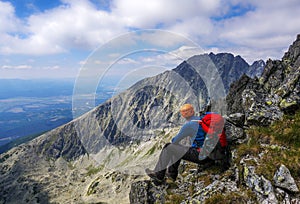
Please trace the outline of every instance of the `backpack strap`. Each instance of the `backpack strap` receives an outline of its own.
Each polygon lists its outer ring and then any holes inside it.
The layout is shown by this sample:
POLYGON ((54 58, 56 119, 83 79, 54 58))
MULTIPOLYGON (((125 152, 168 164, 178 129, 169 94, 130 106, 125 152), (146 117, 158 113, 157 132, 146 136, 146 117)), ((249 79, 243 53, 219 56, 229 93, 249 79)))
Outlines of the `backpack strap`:
POLYGON ((227 138, 225 133, 225 129, 223 129, 222 133, 218 135, 219 137, 219 141, 221 145, 221 147, 225 147, 228 146, 227 138))
POLYGON ((201 125, 199 125, 197 133, 195 138, 193 142, 193 146, 191 147, 195 147, 200 148, 202 147, 206 136, 206 132, 203 129, 201 125))

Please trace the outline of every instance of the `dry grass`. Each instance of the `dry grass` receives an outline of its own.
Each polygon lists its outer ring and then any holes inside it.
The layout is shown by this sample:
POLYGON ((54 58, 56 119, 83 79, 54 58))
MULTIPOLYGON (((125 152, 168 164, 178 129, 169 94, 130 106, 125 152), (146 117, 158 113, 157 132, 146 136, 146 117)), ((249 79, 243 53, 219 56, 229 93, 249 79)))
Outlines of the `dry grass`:
POLYGON ((271 181, 273 180, 273 175, 282 163, 288 168, 299 185, 300 183, 300 161, 300 110, 294 115, 288 116, 284 116, 283 121, 278 121, 274 123, 269 127, 253 127, 248 130, 247 133, 249 135, 249 139, 248 143, 244 144, 237 147, 237 156, 236 163, 244 156, 248 154, 257 157, 259 153, 263 153, 260 159, 260 163, 261 164, 257 165, 256 172, 257 173, 264 176, 271 181), (262 147, 261 144, 268 144, 268 147, 262 147))

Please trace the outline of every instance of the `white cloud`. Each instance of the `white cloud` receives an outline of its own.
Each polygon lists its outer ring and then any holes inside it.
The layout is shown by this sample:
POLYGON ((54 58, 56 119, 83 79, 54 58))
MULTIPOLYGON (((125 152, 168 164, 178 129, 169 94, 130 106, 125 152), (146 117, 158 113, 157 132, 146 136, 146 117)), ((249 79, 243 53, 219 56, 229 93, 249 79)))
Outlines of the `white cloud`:
MULTIPOLYGON (((282 56, 282 51, 292 43, 300 29, 299 16, 300 4, 298 0, 279 0, 275 1, 247 0, 232 0, 228 1, 216 0, 207 1, 203 0, 192 0, 188 1, 174 0, 153 0, 149 1, 131 0, 115 0, 111 2, 109 11, 99 9, 88 0, 63 0, 61 6, 42 12, 34 13, 26 19, 20 19, 16 17, 14 8, 11 3, 0 1, 0 54, 9 54, 44 55, 70 52, 74 49, 90 50, 133 29, 152 29, 156 28, 169 30, 175 34, 182 35, 194 41, 204 48, 209 50, 238 53, 249 61, 255 59, 272 57, 277 58, 282 56)), ((132 38, 116 42, 116 46, 125 46, 133 44, 138 40, 143 40, 154 45, 168 48, 179 42, 181 38, 171 38, 155 33, 138 35, 136 39, 132 38)), ((115 52, 120 51, 115 48, 115 52)))
POLYGON ((122 20, 129 26, 143 28, 156 27, 158 23, 166 26, 171 25, 179 21, 188 19, 193 16, 208 16, 213 13, 217 11, 220 5, 220 0, 210 0, 212 1, 196 0, 185 1, 177 0, 153 0, 149 1, 131 0, 114 0, 112 11, 118 16, 122 17, 122 20))
POLYGON ((32 69, 32 66, 28 65, 5 65, 1 66, 1 69, 6 69, 13 70, 13 69, 17 70, 32 69))
POLYGON ((86 64, 87 61, 85 60, 83 60, 79 62, 79 66, 80 64, 81 66, 85 64, 86 64))
MULTIPOLYGON (((31 54, 35 55, 52 54, 66 52, 73 48, 84 49, 90 49, 113 38, 122 33, 128 31, 128 27, 141 28, 156 28, 157 25, 161 24, 162 28, 171 28, 174 24, 176 25, 174 31, 183 30, 188 30, 187 27, 191 27, 190 25, 184 26, 181 22, 189 21, 192 16, 204 16, 213 12, 218 8, 219 0, 215 0, 208 3, 202 0, 193 0, 189 2, 165 0, 166 1, 157 0, 149 1, 125 0, 115 0, 112 4, 111 12, 101 10, 97 10, 96 6, 87 0, 71 1, 73 0, 64 0, 62 5, 53 9, 33 14, 21 25, 20 20, 15 17, 12 5, 8 3, 1 3, 7 7, 6 12, 2 14, 8 25, 19 25, 20 29, 20 35, 13 35, 9 34, 9 30, 19 30, 13 27, 8 27, 0 34, 3 40, 0 45, 0 52, 4 54, 31 54)), ((170 45, 172 42, 170 39, 156 38, 156 42, 170 45)), ((180 32, 185 34, 188 32, 180 32)))
MULTIPOLYGON (((48 11, 31 15, 26 22, 26 27, 23 31, 23 36, 10 35, 7 29, 3 32, 0 35, 5 38, 1 43, 0 52, 6 54, 31 54, 35 55, 48 54, 52 54, 66 52, 73 48, 86 49, 91 49, 115 36, 116 34, 124 32, 123 24, 114 16, 107 12, 98 10, 87 0, 81 0, 79 1, 64 1, 66 4, 48 11)), ((13 11, 11 11, 5 16, 13 16, 13 11)), ((10 22, 14 20, 13 18, 10 22)))
POLYGON ((190 40, 197 40, 195 39, 199 36, 211 37, 209 36, 213 31, 213 22, 207 17, 192 17, 188 19, 186 19, 183 21, 178 22, 168 28, 174 32, 179 33, 190 38, 192 39, 190 40))
POLYGON ((53 66, 48 66, 41 68, 44 70, 57 70, 61 68, 59 65, 55 65, 53 66))
POLYGON ((116 63, 121 64, 141 64, 139 62, 133 59, 126 57, 121 59, 116 63))
POLYGON ((175 50, 171 52, 170 53, 170 54, 181 57, 182 58, 186 60, 187 59, 191 57, 192 56, 202 54, 204 53, 204 50, 202 48, 198 47, 185 46, 181 46, 181 47, 176 50, 175 50))
POLYGON ((4 2, 0 1, 0 33, 9 32, 18 32, 20 28, 19 27, 21 26, 21 22, 15 15, 15 10, 13 6, 8 2, 4 2))
POLYGON ((192 56, 201 54, 205 53, 203 52, 205 51, 198 47, 186 46, 182 46, 178 48, 177 49, 162 53, 157 53, 157 55, 142 57, 135 61, 139 61, 141 65, 148 66, 154 66, 165 67, 165 69, 172 69, 174 68, 183 61, 186 60, 192 56))
MULTIPOLYGON (((216 25, 216 30, 219 40, 222 44, 223 48, 236 53, 249 60, 246 61, 250 62, 256 59, 265 59, 270 58, 277 59, 282 57, 283 53, 295 39, 300 30, 299 17, 300 4, 299 1, 293 0, 289 1, 281 0, 271 2, 258 0, 252 1, 243 1, 243 4, 252 4, 253 9, 244 15, 223 20, 216 25)), ((241 3, 242 1, 240 0, 234 1, 235 5, 241 3)))
POLYGON ((191 44, 191 41, 187 40, 189 39, 175 32, 168 32, 160 30, 149 30, 140 34, 138 32, 135 36, 134 34, 134 40, 137 42, 143 43, 144 42, 153 46, 154 47, 159 47, 166 48, 178 45, 178 44, 187 43, 191 44))

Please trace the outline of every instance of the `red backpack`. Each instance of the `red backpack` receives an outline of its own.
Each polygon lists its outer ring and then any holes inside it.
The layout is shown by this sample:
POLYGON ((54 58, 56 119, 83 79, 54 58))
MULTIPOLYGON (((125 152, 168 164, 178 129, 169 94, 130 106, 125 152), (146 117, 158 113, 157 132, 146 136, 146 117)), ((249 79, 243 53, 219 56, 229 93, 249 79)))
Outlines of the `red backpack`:
POLYGON ((217 134, 219 137, 219 141, 222 147, 226 147, 228 145, 224 128, 225 122, 224 118, 219 114, 215 113, 207 113, 199 122, 203 129, 207 134, 217 134))

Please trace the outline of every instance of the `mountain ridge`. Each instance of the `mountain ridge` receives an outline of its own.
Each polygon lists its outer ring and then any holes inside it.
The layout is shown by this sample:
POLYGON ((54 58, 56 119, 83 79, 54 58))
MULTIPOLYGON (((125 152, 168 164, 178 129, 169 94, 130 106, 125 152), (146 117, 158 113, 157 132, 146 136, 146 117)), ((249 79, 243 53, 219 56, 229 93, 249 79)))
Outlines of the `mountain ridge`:
MULTIPOLYGON (((47 133, 31 142, 19 146, 0 156, 0 169, 1 181, 0 186, 2 202, 12 203, 15 199, 35 203, 43 201, 60 202, 87 203, 107 201, 114 203, 115 196, 124 195, 122 189, 126 188, 127 192, 137 179, 143 182, 144 176, 140 175, 133 176, 125 173, 126 171, 119 172, 117 165, 124 164, 124 167, 138 164, 143 158, 146 162, 138 167, 142 169, 146 165, 152 165, 151 161, 157 159, 159 151, 165 142, 176 133, 181 122, 178 109, 182 103, 189 102, 196 104, 200 101, 202 105, 197 105, 197 112, 206 101, 205 93, 199 88, 204 84, 197 79, 202 78, 195 74, 193 68, 186 62, 182 62, 174 71, 165 72, 160 75, 138 82, 130 89, 113 98, 73 121, 65 125, 47 133), (101 151, 102 158, 92 157, 101 151), (112 167, 111 169, 106 169, 105 165, 112 167), (190 72, 183 72, 187 67, 190 72), (106 120, 99 123, 102 117, 106 120), (155 114, 161 110, 163 114, 155 114), (106 195, 107 190, 112 195, 106 195), (121 135, 121 131, 127 134, 121 135), (102 198, 100 192, 104 193, 102 198), (71 186, 78 186, 76 189, 71 186), (99 134, 104 136, 99 138, 99 134)), ((229 117, 232 121, 236 120, 243 125, 249 125, 255 121, 262 122, 261 117, 255 118, 252 109, 247 109, 250 105, 244 96, 246 88, 254 88, 258 87, 263 90, 273 90, 278 87, 272 84, 264 88, 261 82, 271 76, 277 76, 272 74, 258 79, 251 79, 245 76, 240 80, 249 80, 242 87, 237 83, 231 86, 227 85, 231 90, 230 97, 226 99, 230 107, 228 113, 241 113, 245 115, 247 123, 235 115, 229 117), (242 105, 243 111, 234 111, 230 106, 234 107, 234 96, 242 105), (249 81, 255 81, 252 85, 249 81)), ((296 73, 294 79, 290 82, 295 88, 287 94, 290 88, 283 87, 284 94, 281 100, 270 98, 274 106, 264 111, 275 110, 276 116, 280 116, 286 110, 295 109, 299 106, 290 105, 279 108, 275 108, 289 98, 297 100, 298 88, 296 73)), ((240 145, 248 139, 240 125, 229 126, 228 130, 240 137, 236 139, 240 145)), ((298 63, 298 56, 292 60, 293 66, 298 63)), ((262 119, 269 118, 271 124, 273 116, 265 115, 262 119)), ((202 193, 194 194, 195 199, 200 199, 202 193)), ((122 202, 127 203, 129 199, 122 197, 122 202)), ((236 66, 231 73, 239 73, 236 66)), ((144 196, 153 196, 148 190, 144 196)), ((271 66, 272 62, 267 62, 267 66, 271 66)), ((193 61, 196 57, 187 61, 193 61)), ((229 83, 229 79, 223 80, 229 83)), ((136 190, 142 186, 136 186, 136 190)), ((292 75, 293 70, 288 72, 292 75)), ((252 172, 251 167, 247 170, 252 172)), ((150 184, 143 187, 148 188, 150 184)), ((251 175, 256 178, 253 172, 251 175)), ((164 194, 159 191, 161 196, 164 194)), ((261 104, 270 104, 265 102, 261 104)))
MULTIPOLYGON (((178 103, 182 104, 188 102, 195 104, 199 104, 199 95, 204 95, 200 98, 204 101, 202 105, 197 105, 198 109, 206 103, 208 96, 207 91, 204 91, 205 84, 199 75, 189 63, 184 61, 173 70, 165 72, 156 76, 144 79, 138 82, 126 91, 110 99, 105 103, 97 107, 88 115, 90 123, 94 123, 93 128, 97 133, 89 135, 84 133, 82 137, 79 136, 81 140, 86 141, 85 145, 87 145, 90 152, 96 152, 100 150, 104 144, 108 142, 113 145, 136 140, 134 137, 139 134, 149 135, 145 129, 150 129, 154 126, 169 127, 179 125, 180 118, 177 111, 179 107, 178 103), (97 137, 97 135, 103 135, 105 142, 99 139, 99 148, 94 142, 89 144, 89 138, 97 137), (157 109, 158 106, 166 114, 158 116, 151 116, 153 109, 157 109), (126 114, 118 115, 125 110, 126 114), (123 126, 132 127, 128 130, 123 126), (173 93, 177 93, 177 99, 173 93), (123 133, 129 133, 129 136, 123 133), (179 103, 178 97, 181 101, 179 103), (157 124, 151 124, 151 122, 157 124)), ((227 67, 228 70, 237 69, 239 68, 231 65, 238 64, 242 57, 235 57, 232 54, 224 53, 216 55, 212 54, 190 57, 190 61, 213 56, 215 61, 220 58, 227 58, 231 59, 230 63, 227 67), (234 63, 235 58, 239 61, 234 63)), ((249 66, 243 59, 242 62, 246 67, 244 70, 249 66)), ((224 65, 219 65, 217 69, 222 69, 224 65)), ((79 131, 73 128, 72 132, 74 133, 79 131)), ((49 143, 43 146, 52 147, 49 143)), ((234 79, 239 78, 238 74, 234 79)), ((148 140, 151 135, 147 138, 144 139, 148 140)), ((240 70, 238 73, 243 74, 240 70)))

